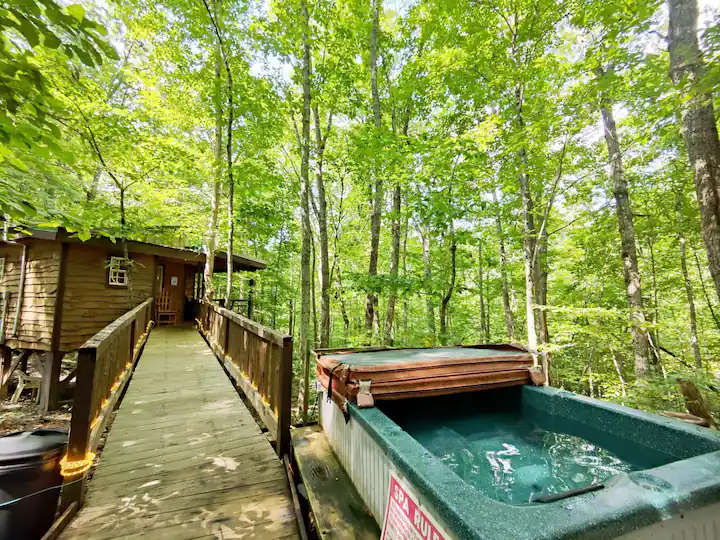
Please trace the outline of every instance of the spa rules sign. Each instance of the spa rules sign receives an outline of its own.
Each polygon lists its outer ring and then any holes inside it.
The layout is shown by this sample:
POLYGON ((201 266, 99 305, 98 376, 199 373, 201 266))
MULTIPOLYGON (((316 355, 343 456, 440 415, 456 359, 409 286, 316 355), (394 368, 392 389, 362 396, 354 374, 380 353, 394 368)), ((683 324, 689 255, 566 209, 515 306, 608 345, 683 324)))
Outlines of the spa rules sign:
POLYGON ((435 520, 428 514, 426 509, 420 507, 417 499, 411 491, 395 474, 391 472, 388 498, 381 540, 449 540, 450 538, 437 524, 435 520))

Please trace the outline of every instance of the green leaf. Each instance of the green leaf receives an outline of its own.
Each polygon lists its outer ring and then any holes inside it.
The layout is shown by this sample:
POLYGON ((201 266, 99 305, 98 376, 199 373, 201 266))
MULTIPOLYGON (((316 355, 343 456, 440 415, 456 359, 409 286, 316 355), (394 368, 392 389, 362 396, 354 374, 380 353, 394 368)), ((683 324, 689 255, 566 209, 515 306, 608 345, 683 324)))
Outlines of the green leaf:
POLYGON ((81 241, 85 242, 91 238, 91 234, 90 231, 86 230, 82 230, 78 232, 78 237, 81 241))
POLYGON ((96 67, 90 55, 83 49, 81 47, 73 46, 72 49, 76 56, 80 59, 82 63, 89 67, 96 67))
POLYGON ((16 167, 21 170, 27 173, 28 169, 24 162, 19 159, 15 157, 8 157, 7 160, 16 167))
POLYGON ((39 35, 37 30, 29 20, 23 18, 20 22, 20 31, 27 41, 30 46, 34 48, 39 44, 39 35))
POLYGON ((51 49, 57 49, 61 44, 60 40, 54 33, 48 32, 43 34, 43 44, 47 47, 51 49))
POLYGON ((79 23, 84 19, 85 11, 82 5, 78 4, 73 4, 65 8, 66 12, 76 19, 79 23))

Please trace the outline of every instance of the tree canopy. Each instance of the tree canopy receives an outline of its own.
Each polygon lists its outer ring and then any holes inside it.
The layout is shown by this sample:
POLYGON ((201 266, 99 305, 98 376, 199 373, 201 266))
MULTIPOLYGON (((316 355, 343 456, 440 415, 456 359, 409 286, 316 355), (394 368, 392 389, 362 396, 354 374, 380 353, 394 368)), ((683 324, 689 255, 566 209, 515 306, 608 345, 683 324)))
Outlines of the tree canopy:
POLYGON ((33 0, 0 4, 0 209, 6 227, 64 226, 85 241, 92 233, 202 249, 244 252, 268 261, 267 271, 208 282, 208 294, 227 299, 246 295, 254 278, 255 317, 264 324, 292 333, 298 341, 297 375, 310 378, 310 348, 371 345, 416 346, 510 341, 529 345, 552 385, 653 410, 686 408, 675 380, 693 380, 716 415, 720 413, 720 177, 720 146, 717 129, 720 88, 720 10, 704 1, 419 0, 362 2, 355 0, 134 0, 74 3, 33 0))

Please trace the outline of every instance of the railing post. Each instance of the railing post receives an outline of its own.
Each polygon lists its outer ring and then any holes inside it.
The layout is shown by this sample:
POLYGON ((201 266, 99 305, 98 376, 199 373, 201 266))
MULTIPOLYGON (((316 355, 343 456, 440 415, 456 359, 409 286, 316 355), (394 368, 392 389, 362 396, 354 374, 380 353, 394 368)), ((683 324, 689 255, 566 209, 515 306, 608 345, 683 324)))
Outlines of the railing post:
POLYGON ((130 327, 130 333, 129 346, 128 357, 127 362, 132 362, 134 357, 135 348, 136 342, 136 324, 137 320, 132 320, 130 327))
POLYGON ((97 357, 97 348, 88 348, 79 350, 76 377, 76 383, 67 452, 64 462, 72 468, 80 472, 64 474, 64 484, 62 489, 60 509, 61 513, 74 502, 78 502, 78 507, 82 506, 86 478, 89 465, 85 467, 88 457, 87 452, 91 429, 93 408, 92 399, 97 357))
POLYGON ((280 361, 279 380, 278 391, 279 391, 277 411, 278 419, 277 445, 276 450, 279 457, 282 457, 289 452, 290 442, 291 407, 292 397, 292 378, 293 374, 292 365, 292 358, 293 346, 292 337, 287 336, 283 338, 282 354, 280 361))
POLYGON ((230 325, 230 321, 229 317, 224 316, 224 334, 222 354, 229 355, 229 343, 230 325))

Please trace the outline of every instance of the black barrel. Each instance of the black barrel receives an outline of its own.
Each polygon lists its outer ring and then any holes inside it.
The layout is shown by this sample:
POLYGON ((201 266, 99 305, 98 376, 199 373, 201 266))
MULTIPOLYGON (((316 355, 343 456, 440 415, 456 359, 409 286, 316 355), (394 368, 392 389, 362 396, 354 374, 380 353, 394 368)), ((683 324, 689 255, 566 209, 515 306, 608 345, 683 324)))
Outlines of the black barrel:
POLYGON ((60 461, 65 452, 68 436, 67 431, 50 429, 39 429, 0 437, 0 540, 39 540, 51 526, 55 515, 62 478, 60 471, 60 461))

